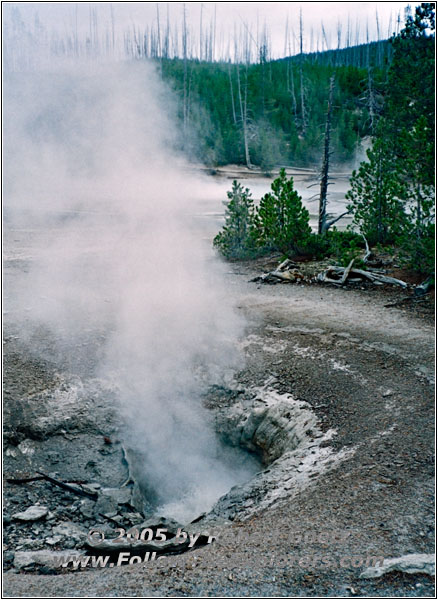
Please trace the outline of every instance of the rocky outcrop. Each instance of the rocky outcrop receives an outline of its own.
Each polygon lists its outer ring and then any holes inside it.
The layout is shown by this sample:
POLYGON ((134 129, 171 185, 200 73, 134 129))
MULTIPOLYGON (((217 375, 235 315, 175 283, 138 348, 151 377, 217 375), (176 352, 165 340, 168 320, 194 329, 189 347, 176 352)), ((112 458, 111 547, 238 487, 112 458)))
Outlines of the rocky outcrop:
POLYGON ((230 407, 223 408, 216 414, 216 428, 226 443, 245 448, 260 455, 265 465, 272 463, 286 452, 293 450, 315 438, 322 436, 317 427, 317 419, 307 403, 295 400, 290 394, 280 394, 274 390, 267 388, 258 388, 251 394, 244 394, 240 396, 240 400, 230 407))

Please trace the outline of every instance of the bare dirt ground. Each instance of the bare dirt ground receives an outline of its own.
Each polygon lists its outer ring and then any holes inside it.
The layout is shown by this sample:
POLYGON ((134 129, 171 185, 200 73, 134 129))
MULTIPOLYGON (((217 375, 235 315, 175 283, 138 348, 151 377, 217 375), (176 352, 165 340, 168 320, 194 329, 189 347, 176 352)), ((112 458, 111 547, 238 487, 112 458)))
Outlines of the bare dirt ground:
MULTIPOLYGON (((260 274, 260 265, 234 264, 229 269, 230 284, 249 323, 246 342, 247 366, 237 377, 241 385, 262 385, 269 377, 277 390, 308 402, 316 413, 323 431, 333 428, 338 433, 326 444, 351 451, 331 472, 315 477, 303 491, 290 490, 290 494, 244 521, 237 519, 220 528, 218 538, 212 545, 178 556, 165 557, 154 563, 55 575, 22 574, 9 569, 4 576, 4 597, 64 597, 81 596, 104 597, 233 597, 258 596, 299 597, 332 596, 434 597, 434 579, 424 575, 391 574, 375 580, 358 579, 363 568, 339 566, 341 557, 400 556, 409 553, 430 553, 434 551, 434 396, 433 392, 434 350, 433 309, 429 300, 419 304, 405 303, 388 308, 406 293, 391 288, 350 290, 320 285, 283 284, 271 286, 248 282, 255 275, 260 274), (312 534, 326 534, 325 542, 312 540, 312 534), (302 567, 297 561, 308 556, 312 564, 302 567), (321 564, 321 556, 330 557, 330 565, 321 564), (348 536, 339 542, 340 533, 348 536)), ((15 355, 10 363, 6 349, 6 383, 14 391, 46 386, 44 365, 30 365, 15 355)))

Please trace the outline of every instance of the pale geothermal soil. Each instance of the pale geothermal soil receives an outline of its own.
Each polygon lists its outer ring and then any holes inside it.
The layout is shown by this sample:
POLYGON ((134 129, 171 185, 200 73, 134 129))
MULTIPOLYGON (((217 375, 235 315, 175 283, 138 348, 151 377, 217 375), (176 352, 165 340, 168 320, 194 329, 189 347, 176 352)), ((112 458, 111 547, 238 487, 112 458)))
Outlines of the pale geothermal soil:
MULTIPOLYGON (((107 597, 250 596, 434 596, 434 579, 424 575, 390 574, 375 580, 358 579, 363 568, 298 566, 298 558, 329 556, 332 561, 344 556, 383 556, 388 558, 410 553, 430 553, 434 551, 434 412, 433 405, 434 333, 430 313, 384 307, 401 293, 371 289, 346 290, 319 285, 263 285, 248 282, 257 273, 252 266, 235 264, 229 267, 229 283, 250 323, 243 345, 248 358, 247 368, 236 376, 240 386, 261 386, 270 378, 271 388, 309 403, 317 415, 321 431, 337 431, 324 445, 343 456, 330 470, 310 478, 302 489, 283 490, 276 501, 260 510, 255 506, 251 516, 214 527, 219 539, 213 544, 179 556, 164 557, 155 563, 109 569, 93 569, 56 575, 38 575, 5 571, 4 596, 70 597, 75 596, 107 597), (326 533, 327 543, 296 540, 292 533, 326 533), (333 539, 343 532, 350 534, 344 542, 333 539)), ((26 382, 26 369, 17 367, 10 376, 22 378, 8 383, 13 386, 35 385, 35 381, 26 382)), ((44 379, 44 365, 39 376, 44 379)))

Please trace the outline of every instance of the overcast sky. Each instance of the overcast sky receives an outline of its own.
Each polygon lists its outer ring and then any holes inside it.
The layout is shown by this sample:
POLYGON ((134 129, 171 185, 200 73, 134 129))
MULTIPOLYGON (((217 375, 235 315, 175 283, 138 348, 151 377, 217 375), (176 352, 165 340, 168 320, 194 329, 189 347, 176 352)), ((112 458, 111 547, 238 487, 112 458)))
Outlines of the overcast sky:
MULTIPOLYGON (((305 39, 304 51, 309 50, 312 40, 314 49, 318 40, 322 45, 321 25, 323 21, 329 47, 337 47, 336 27, 339 21, 342 26, 342 44, 344 45, 348 21, 354 44, 358 32, 360 42, 364 41, 367 24, 369 28, 370 39, 377 39, 376 13, 380 22, 380 38, 387 38, 396 30, 398 16, 404 24, 406 2, 205 2, 186 2, 185 6, 187 22, 194 41, 198 36, 201 14, 205 31, 210 25, 216 12, 216 35, 217 45, 226 46, 228 39, 232 39, 235 29, 247 28, 256 39, 256 31, 262 32, 265 23, 271 39, 272 58, 284 56, 286 21, 296 37, 299 29, 299 15, 302 10, 305 39)), ((166 20, 168 11, 172 26, 183 23, 183 2, 103 2, 93 3, 79 2, 3 2, 4 22, 9 23, 12 7, 18 7, 23 20, 32 27, 36 13, 48 31, 55 29, 60 35, 73 30, 77 17, 79 29, 85 34, 89 25, 90 8, 96 9, 102 30, 110 25, 112 5, 117 32, 121 33, 134 25, 141 29, 149 25, 157 25, 157 3, 162 27, 166 20)))

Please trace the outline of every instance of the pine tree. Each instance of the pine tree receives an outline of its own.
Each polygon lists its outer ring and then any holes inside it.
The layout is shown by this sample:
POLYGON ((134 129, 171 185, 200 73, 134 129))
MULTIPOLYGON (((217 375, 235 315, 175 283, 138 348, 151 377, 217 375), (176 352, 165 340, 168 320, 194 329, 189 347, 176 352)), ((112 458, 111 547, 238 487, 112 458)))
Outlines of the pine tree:
POLYGON ((302 203, 302 199, 294 188, 293 178, 288 179, 285 169, 281 169, 278 177, 271 184, 271 192, 262 197, 257 211, 256 220, 260 244, 265 247, 278 250, 287 255, 298 254, 304 250, 311 234, 311 229, 309 225, 309 213, 302 203))
POLYGON ((405 219, 405 214, 403 208, 403 199, 406 194, 406 186, 397 162, 393 159, 383 139, 377 138, 374 142, 372 148, 367 150, 368 161, 361 162, 358 172, 354 171, 350 180, 351 188, 345 197, 350 201, 347 207, 353 214, 353 225, 357 226, 370 244, 378 243, 382 244, 393 243, 401 233, 405 219))
POLYGON ((224 257, 231 259, 236 259, 249 258, 256 252, 255 225, 254 207, 249 188, 244 189, 241 184, 234 180, 232 186, 232 190, 227 192, 229 202, 225 204, 226 208, 225 215, 225 224, 222 230, 214 239, 213 244, 224 257))
POLYGON ((389 74, 389 83, 385 109, 385 133, 391 144, 393 152, 406 183, 405 207, 409 217, 398 239, 406 264, 423 272, 433 271, 435 202, 434 186, 435 176, 435 84, 434 76, 435 66, 435 3, 423 3, 416 8, 414 16, 408 16, 405 27, 393 41, 393 61, 389 74))

